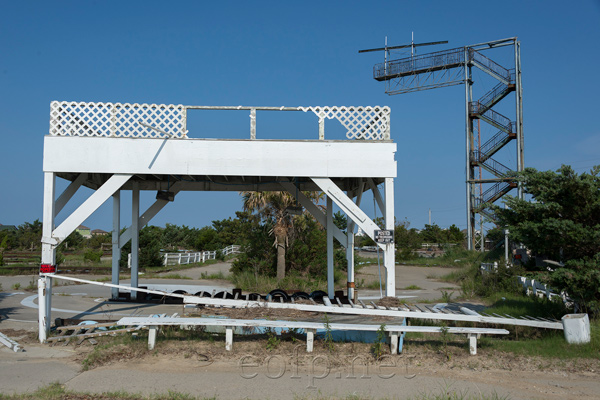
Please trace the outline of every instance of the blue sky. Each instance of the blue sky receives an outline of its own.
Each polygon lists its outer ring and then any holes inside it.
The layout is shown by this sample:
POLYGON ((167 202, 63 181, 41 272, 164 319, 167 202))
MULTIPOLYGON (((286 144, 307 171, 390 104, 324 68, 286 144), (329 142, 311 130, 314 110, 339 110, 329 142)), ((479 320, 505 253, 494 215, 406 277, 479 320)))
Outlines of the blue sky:
MULTIPOLYGON (((525 153, 525 165, 545 170, 569 163, 581 173, 600 162, 600 129, 598 124, 600 44, 600 1, 585 0, 577 2, 547 1, 461 2, 353 1, 245 2, 98 2, 3 2, 0 18, 0 150, 0 224, 19 224, 42 217, 42 162, 43 136, 48 133, 49 107, 51 100, 227 105, 289 106, 308 105, 389 105, 392 109, 392 137, 398 145, 395 202, 396 217, 420 229, 427 221, 429 207, 435 222, 444 227, 454 224, 466 228, 464 144, 464 86, 393 96, 384 94, 384 84, 372 79, 372 65, 382 61, 382 53, 357 54, 359 49, 383 46, 385 35, 391 45, 408 43, 414 30, 415 42, 449 40, 447 47, 434 47, 432 51, 518 35, 522 46, 525 153)), ((173 223, 199 227, 231 215, 242 206, 236 193, 183 193, 151 223, 158 225, 173 223)), ((248 114, 235 114, 223 120, 221 114, 191 115, 190 137, 248 137, 248 114)), ((258 138, 292 138, 308 136, 303 124, 288 116, 258 116, 258 138)), ((110 229, 110 207, 105 205, 85 223, 92 228, 110 229)), ((488 84, 480 74, 475 76, 477 89, 481 95, 488 84)), ((90 193, 84 189, 65 210, 71 210, 90 193)), ((144 205, 151 201, 152 193, 141 197, 144 205)), ((372 215, 373 207, 367 198, 365 209, 372 215)), ((515 154, 505 154, 506 162, 514 161, 515 154)))

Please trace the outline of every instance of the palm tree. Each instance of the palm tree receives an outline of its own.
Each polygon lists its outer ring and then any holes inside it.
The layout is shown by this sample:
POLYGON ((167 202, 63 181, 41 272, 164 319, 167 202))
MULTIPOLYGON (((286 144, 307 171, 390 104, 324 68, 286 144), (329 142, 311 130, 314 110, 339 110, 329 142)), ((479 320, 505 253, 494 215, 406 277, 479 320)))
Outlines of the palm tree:
MULTIPOLYGON (((275 238, 274 245, 277 250, 277 279, 280 280, 285 277, 286 267, 286 248, 288 244, 288 238, 293 226, 293 216, 289 215, 286 211, 288 207, 296 205, 296 201, 292 195, 284 191, 273 191, 271 192, 241 192, 243 199, 243 209, 248 212, 257 213, 260 219, 274 221, 274 225, 271 232, 275 238)), ((302 192, 311 199, 319 199, 322 195, 318 192, 302 192)))

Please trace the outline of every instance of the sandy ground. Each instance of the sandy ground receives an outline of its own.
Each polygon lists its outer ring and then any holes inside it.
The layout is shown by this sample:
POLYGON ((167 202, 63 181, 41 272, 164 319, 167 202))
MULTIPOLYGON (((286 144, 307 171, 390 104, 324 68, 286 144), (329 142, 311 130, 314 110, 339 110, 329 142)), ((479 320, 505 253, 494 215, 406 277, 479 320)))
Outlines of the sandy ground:
POLYGON ((509 399, 597 399, 600 389, 599 360, 579 360, 565 361, 531 357, 522 357, 480 349, 478 356, 469 356, 465 339, 451 342, 448 347, 449 358, 435 341, 414 340, 406 342, 403 355, 383 357, 379 362, 369 355, 369 345, 358 343, 335 344, 335 352, 329 353, 319 341, 313 354, 306 353, 304 342, 285 340, 272 350, 267 350, 265 339, 244 338, 234 341, 234 352, 226 352, 221 337, 214 340, 161 341, 154 351, 147 351, 145 336, 132 346, 116 346, 103 353, 107 356, 84 372, 82 368, 83 361, 94 349, 88 342, 79 346, 59 344, 53 347, 37 344, 32 334, 26 331, 6 330, 26 347, 26 352, 16 353, 0 348, 0 385, 3 393, 34 391, 36 387, 58 381, 68 389, 93 393, 120 390, 144 394, 163 393, 172 390, 199 396, 216 396, 223 399, 260 398, 292 399, 297 397, 340 396, 357 395, 369 398, 407 398, 427 393, 454 392, 473 395, 495 393, 509 399))
MULTIPOLYGON (((337 344, 334 354, 328 352, 318 339, 314 353, 306 354, 303 338, 283 340, 275 349, 266 350, 266 339, 236 336, 233 352, 225 352, 223 337, 188 340, 159 341, 155 351, 147 351, 145 332, 129 346, 115 346, 87 371, 82 369, 83 361, 97 348, 88 343, 50 346, 39 344, 36 338, 37 322, 36 293, 22 290, 32 280, 30 276, 0 278, 4 290, 0 294, 0 331, 23 345, 26 351, 17 353, 0 346, 0 392, 5 393, 34 391, 37 387, 58 381, 74 391, 98 392, 119 390, 149 394, 174 390, 199 396, 216 396, 221 399, 270 398, 282 399, 356 395, 372 398, 410 398, 426 393, 439 393, 447 390, 474 395, 496 393, 502 397, 514 399, 600 399, 599 360, 578 360, 566 361, 535 357, 524 358, 480 348, 477 356, 469 356, 466 338, 457 338, 444 351, 438 337, 406 341, 402 355, 386 357, 378 361, 369 354, 370 344, 354 343, 337 344), (22 284, 20 290, 9 290, 16 281, 22 284)), ((90 285, 54 286, 52 317, 84 316, 83 312, 96 312, 97 319, 103 316, 181 312, 182 305, 160 305, 150 306, 108 303, 103 301, 108 295, 108 289, 90 285)), ((441 290, 450 290, 451 285, 434 279, 449 272, 447 268, 397 266, 397 294, 415 299, 435 300, 441 297, 441 290), (416 284, 421 290, 405 290, 401 288, 416 284)), ((181 283, 208 285, 216 282, 199 279, 205 267, 179 272, 193 278, 181 283)), ((377 265, 361 269, 362 279, 378 279, 377 265)), ((229 264, 211 264, 209 273, 228 272, 229 264)), ((378 291, 364 292, 359 295, 378 295, 378 291)), ((111 338, 99 338, 100 345, 111 338)))

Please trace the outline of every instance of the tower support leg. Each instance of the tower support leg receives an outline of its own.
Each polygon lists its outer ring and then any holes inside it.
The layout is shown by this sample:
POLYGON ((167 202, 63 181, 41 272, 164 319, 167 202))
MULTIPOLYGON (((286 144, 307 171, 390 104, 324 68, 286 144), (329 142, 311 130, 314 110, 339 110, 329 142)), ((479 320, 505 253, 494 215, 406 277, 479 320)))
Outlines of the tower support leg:
MULTIPOLYGON (((132 197, 132 216, 131 261, 131 287, 138 288, 139 247, 139 194, 140 196, 139 187, 139 183, 133 180, 132 197)), ((137 300, 137 291, 131 291, 131 300, 137 300)))
MULTIPOLYGON (((394 243, 389 243, 385 245, 384 256, 384 263, 386 270, 386 296, 390 296, 395 297, 396 293, 395 288, 396 283, 395 280, 395 247, 394 243)), ((393 178, 385 178, 385 186, 384 190, 385 198, 385 212, 384 210, 385 226, 386 230, 394 230, 394 182, 393 178)))
MULTIPOLYGON (((121 250, 119 243, 120 227, 120 190, 117 190, 113 195, 113 216, 112 239, 112 284, 119 285, 119 265, 121 250)), ((112 299, 114 300, 118 299, 119 293, 119 288, 112 288, 111 294, 112 299)))
POLYGON ((327 196, 326 226, 327 242, 327 282, 328 294, 329 298, 333 298, 335 294, 334 281, 334 267, 333 244, 333 202, 330 196, 327 196))
MULTIPOLYGON (((42 247, 41 264, 51 268, 56 268, 56 249, 57 241, 52 238, 52 233, 54 229, 55 205, 55 183, 56 177, 54 172, 44 172, 44 179, 43 216, 42 239, 42 247)), ((44 343, 50 330, 51 316, 51 299, 52 279, 47 275, 41 275, 38 284, 38 310, 39 338, 40 342, 44 343)), ((42 273, 42 268, 39 272, 42 273)))
POLYGON ((347 233, 346 231, 347 239, 346 253, 347 265, 347 292, 348 298, 354 300, 355 283, 354 272, 354 241, 355 237, 353 231, 354 227, 350 220, 351 219, 347 219, 347 233))

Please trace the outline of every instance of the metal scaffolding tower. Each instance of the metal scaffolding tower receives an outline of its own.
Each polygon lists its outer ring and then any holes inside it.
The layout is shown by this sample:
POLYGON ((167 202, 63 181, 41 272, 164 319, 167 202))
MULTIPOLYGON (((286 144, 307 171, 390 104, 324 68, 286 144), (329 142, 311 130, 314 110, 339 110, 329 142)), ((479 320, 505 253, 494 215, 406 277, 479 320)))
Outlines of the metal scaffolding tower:
POLYGON ((522 189, 514 178, 515 172, 524 170, 523 147, 521 66, 520 57, 520 43, 516 37, 462 47, 392 60, 388 56, 391 46, 376 50, 386 50, 386 62, 374 65, 373 74, 374 80, 386 82, 386 93, 392 95, 465 84, 466 175, 468 248, 484 250, 483 225, 479 235, 476 234, 476 215, 494 221, 495 217, 489 205, 497 201, 514 188, 517 188, 519 198, 523 197, 522 189), (473 94, 473 66, 499 81, 492 89, 475 101, 473 94), (514 68, 506 68, 485 55, 482 51, 499 48, 506 46, 514 46, 514 68), (508 166, 492 158, 500 149, 516 142, 516 165, 508 166), (515 118, 512 120, 492 108, 514 91, 515 95, 515 118), (480 120, 498 130, 491 137, 483 138, 480 128, 480 120))

